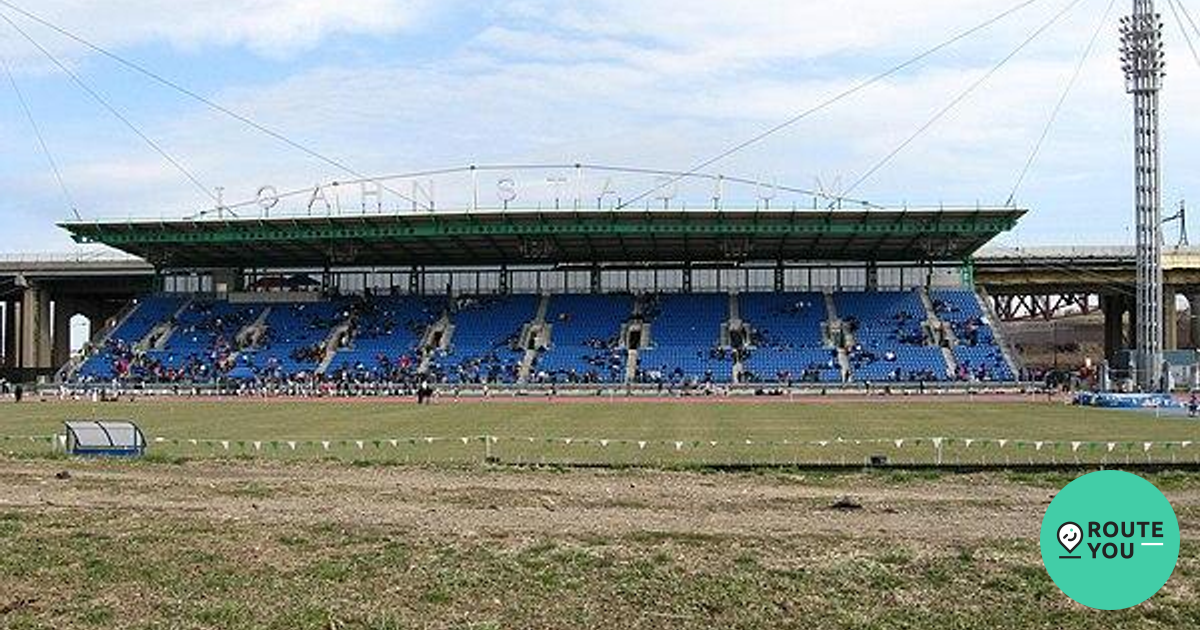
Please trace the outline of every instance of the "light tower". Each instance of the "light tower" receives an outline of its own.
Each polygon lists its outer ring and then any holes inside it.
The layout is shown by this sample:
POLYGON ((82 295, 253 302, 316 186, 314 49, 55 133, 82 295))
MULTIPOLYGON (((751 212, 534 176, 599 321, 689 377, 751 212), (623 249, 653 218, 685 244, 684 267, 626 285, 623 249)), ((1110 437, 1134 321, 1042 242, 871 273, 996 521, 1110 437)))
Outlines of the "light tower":
POLYGON ((1160 16, 1155 11, 1153 0, 1133 0, 1132 16, 1122 18, 1122 67, 1125 74, 1127 92, 1134 95, 1136 248, 1137 264, 1137 284, 1134 364, 1137 382, 1144 391, 1154 391, 1161 387, 1164 334, 1164 300, 1163 295, 1159 99, 1165 64, 1160 16))

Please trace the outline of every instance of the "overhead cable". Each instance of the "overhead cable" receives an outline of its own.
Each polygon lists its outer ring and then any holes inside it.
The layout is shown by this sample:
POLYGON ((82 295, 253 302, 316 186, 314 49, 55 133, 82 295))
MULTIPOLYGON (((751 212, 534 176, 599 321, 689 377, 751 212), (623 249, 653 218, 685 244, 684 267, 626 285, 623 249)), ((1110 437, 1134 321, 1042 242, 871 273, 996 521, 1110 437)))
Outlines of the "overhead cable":
POLYGON ((946 116, 1010 62, 1015 57, 1054 25, 1072 9, 1079 4, 1082 0, 1073 0, 1032 33, 1015 48, 964 90, 959 93, 945 106, 891 151, 868 169, 842 193, 851 194, 888 164, 916 140, 946 116))
POLYGON ((80 88, 122 123, 185 177, 200 191, 218 205, 221 203, 217 196, 177 159, 146 134, 135 124, 54 55, 5 14, 0 11, 0 17, 74 82, 80 88))
POLYGON ((664 181, 623 203, 622 208, 632 205, 661 190, 672 186, 685 176, 695 174, 784 130, 842 101, 915 65, 943 50, 997 23, 1039 1, 1037 0, 1024 0, 1016 5, 983 21, 924 51, 882 72, 855 84, 849 88, 746 140, 741 142, 685 171, 683 175, 664 181))

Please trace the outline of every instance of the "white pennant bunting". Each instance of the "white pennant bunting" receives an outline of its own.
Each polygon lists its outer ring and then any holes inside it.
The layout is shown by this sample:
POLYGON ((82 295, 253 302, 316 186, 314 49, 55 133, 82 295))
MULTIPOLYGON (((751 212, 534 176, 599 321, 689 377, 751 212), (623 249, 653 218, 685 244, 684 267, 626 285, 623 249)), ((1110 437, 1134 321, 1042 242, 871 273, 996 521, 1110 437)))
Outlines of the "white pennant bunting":
POLYGON ((1083 443, 1078 441, 1076 441, 1071 443, 1072 447, 1072 452, 1078 452, 1081 447, 1083 443))
POLYGON ((330 450, 330 445, 332 444, 328 441, 322 441, 321 444, 323 448, 323 450, 328 451, 330 450))
POLYGON ((295 451, 297 448, 297 443, 294 441, 288 441, 287 444, 290 450, 295 451))

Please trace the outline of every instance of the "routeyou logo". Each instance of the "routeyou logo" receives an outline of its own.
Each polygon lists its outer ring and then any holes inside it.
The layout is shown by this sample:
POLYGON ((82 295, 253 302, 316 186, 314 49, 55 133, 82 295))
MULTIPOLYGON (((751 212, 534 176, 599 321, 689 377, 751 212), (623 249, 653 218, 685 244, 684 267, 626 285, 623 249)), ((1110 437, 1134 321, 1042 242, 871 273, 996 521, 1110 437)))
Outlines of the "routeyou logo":
POLYGON ((1070 598, 1083 605, 1100 610, 1118 610, 1133 607, 1149 599, 1165 585, 1177 564, 1181 540, 1177 517, 1169 501, 1154 485, 1139 476, 1119 471, 1102 471, 1081 477, 1064 488, 1050 504, 1042 524, 1040 542, 1043 561, 1052 580, 1070 598))

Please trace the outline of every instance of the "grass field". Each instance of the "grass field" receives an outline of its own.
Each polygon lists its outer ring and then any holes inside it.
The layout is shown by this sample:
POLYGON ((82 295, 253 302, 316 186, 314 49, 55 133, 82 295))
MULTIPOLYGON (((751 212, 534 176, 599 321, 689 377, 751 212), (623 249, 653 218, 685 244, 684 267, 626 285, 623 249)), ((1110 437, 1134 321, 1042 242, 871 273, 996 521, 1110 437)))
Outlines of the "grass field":
MULTIPOLYGON (((250 456, 293 458, 333 457, 366 461, 433 463, 478 462, 488 456, 507 463, 720 464, 857 464, 870 454, 883 454, 900 463, 1018 463, 1085 462, 1200 462, 1200 445, 1183 446, 1183 442, 1200 441, 1200 422, 1137 413, 1093 410, 1046 402, 958 402, 880 398, 872 401, 747 403, 698 400, 683 402, 446 402, 425 408, 402 402, 340 401, 212 401, 171 399, 107 404, 43 402, 0 407, 0 436, 48 435, 59 432, 65 418, 129 418, 139 423, 152 441, 152 453, 166 457, 250 456)), ((43 444, 10 439, 4 442, 9 452, 48 448, 43 444)))
POLYGON ((14 630, 128 628, 331 630, 558 628, 642 629, 743 628, 960 630, 1194 628, 1200 623, 1200 564, 1196 539, 1200 505, 1200 483, 1195 475, 1152 475, 1175 503, 1185 537, 1179 567, 1163 592, 1132 610, 1111 613, 1085 609, 1061 595, 1042 567, 1036 536, 1047 497, 1069 479, 1057 476, 959 476, 738 474, 646 471, 552 471, 357 467, 328 462, 292 465, 268 461, 205 461, 141 464, 0 460, 0 627, 14 630), (842 493, 858 495, 864 508, 852 512, 829 509, 842 493))
POLYGON ((743 402, 446 402, 430 407, 372 401, 214 401, 163 400, 115 404, 40 402, 0 406, 0 449, 18 457, 0 455, 0 627, 17 630, 119 628, 343 630, 551 628, 682 629, 702 627, 835 629, 1200 628, 1200 475, 1175 472, 1149 475, 1175 505, 1184 539, 1179 567, 1160 595, 1129 611, 1097 612, 1072 603, 1053 585, 1042 565, 1036 537, 1048 499, 1079 472, 956 475, 924 472, 802 473, 786 468, 735 474, 704 469, 703 464, 856 460, 879 450, 898 460, 932 461, 931 437, 951 438, 941 453, 946 459, 1047 460, 1078 457, 1145 460, 1144 442, 1177 443, 1173 449, 1154 447, 1149 456, 1195 458, 1200 425, 1182 419, 1081 409, 1050 403, 901 400, 748 404, 743 402), (149 461, 135 464, 62 459, 28 436, 56 434, 65 418, 127 418, 141 423, 153 441, 149 461), (504 463, 639 463, 652 469, 583 470, 480 465, 488 452, 504 463), (845 511, 830 508, 845 493, 857 497, 862 509, 845 511), (1071 441, 1119 444, 1114 451, 1069 448, 1071 441), (964 440, 1013 440, 1004 448, 964 440), (652 470, 673 463, 698 470, 652 470), (404 462, 471 466, 392 466, 404 462))

